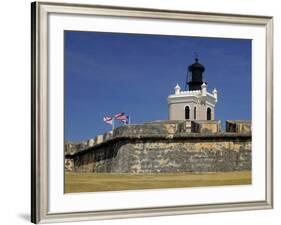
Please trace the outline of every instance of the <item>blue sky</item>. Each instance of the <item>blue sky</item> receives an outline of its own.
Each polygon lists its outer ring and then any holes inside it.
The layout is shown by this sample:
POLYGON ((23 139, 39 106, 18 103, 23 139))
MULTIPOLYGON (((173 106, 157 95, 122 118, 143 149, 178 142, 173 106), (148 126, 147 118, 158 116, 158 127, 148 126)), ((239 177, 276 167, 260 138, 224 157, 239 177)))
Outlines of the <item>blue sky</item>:
POLYGON ((216 106, 216 119, 224 121, 228 119, 251 119, 251 40, 239 39, 204 38, 180 36, 112 33, 65 31, 65 71, 64 78, 65 104, 64 108, 65 118, 65 140, 77 141, 91 138, 110 130, 111 126, 103 123, 103 116, 123 112, 131 116, 131 123, 141 123, 156 120, 166 120, 168 116, 167 96, 172 93, 177 82, 184 89, 187 73, 187 67, 194 62, 195 51, 199 57, 199 62, 205 65, 204 80, 208 82, 208 91, 212 91, 215 87, 218 91, 218 102, 216 106))

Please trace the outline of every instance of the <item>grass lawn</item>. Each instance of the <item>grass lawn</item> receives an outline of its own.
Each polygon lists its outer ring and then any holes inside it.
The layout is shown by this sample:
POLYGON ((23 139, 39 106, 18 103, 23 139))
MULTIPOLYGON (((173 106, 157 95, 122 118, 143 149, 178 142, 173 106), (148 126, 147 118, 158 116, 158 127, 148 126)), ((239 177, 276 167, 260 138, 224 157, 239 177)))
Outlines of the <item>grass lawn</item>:
POLYGON ((111 191, 146 189, 192 187, 212 186, 231 185, 236 185, 251 184, 251 171, 240 171, 236 172, 228 172, 206 173, 169 173, 147 174, 133 174, 101 173, 65 173, 65 193, 86 192, 111 191))

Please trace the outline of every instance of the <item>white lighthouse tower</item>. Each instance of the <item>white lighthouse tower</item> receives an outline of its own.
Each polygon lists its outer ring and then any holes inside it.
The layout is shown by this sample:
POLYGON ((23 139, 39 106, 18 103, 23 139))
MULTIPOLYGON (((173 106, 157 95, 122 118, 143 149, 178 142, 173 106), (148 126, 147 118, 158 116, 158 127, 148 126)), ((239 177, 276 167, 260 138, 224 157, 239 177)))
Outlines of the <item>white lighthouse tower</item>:
POLYGON ((203 81, 203 73, 205 70, 204 66, 199 63, 197 57, 194 63, 188 67, 188 77, 186 87, 188 86, 188 90, 181 91, 181 87, 177 84, 174 89, 175 89, 174 94, 168 96, 169 120, 215 120, 215 106, 217 102, 218 96, 217 90, 215 89, 210 93, 207 88, 207 83, 203 81))

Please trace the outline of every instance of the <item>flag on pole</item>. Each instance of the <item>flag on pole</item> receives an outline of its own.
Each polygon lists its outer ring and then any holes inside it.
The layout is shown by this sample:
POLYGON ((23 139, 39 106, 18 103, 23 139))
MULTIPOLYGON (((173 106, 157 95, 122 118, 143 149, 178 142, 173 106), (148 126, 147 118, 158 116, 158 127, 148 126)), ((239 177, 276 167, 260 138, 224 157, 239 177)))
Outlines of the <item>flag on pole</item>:
POLYGON ((127 124, 128 124, 128 122, 129 116, 123 115, 116 118, 116 119, 121 121, 122 123, 127 124))
POLYGON ((128 120, 130 119, 128 115, 127 117, 124 112, 119 112, 121 113, 118 113, 111 117, 112 116, 105 116, 103 117, 103 121, 108 124, 111 124, 112 126, 112 130, 114 130, 115 124, 115 120, 118 120, 124 124, 129 124, 130 121, 128 120))
POLYGON ((120 121, 123 122, 125 124, 129 124, 129 116, 126 116, 127 118, 120 121))
POLYGON ((118 118, 123 116, 125 113, 123 112, 119 113, 118 113, 114 115, 114 118, 118 119, 118 118))
POLYGON ((113 122, 113 118, 108 116, 104 116, 103 119, 104 122, 108 124, 111 124, 112 126, 113 122))

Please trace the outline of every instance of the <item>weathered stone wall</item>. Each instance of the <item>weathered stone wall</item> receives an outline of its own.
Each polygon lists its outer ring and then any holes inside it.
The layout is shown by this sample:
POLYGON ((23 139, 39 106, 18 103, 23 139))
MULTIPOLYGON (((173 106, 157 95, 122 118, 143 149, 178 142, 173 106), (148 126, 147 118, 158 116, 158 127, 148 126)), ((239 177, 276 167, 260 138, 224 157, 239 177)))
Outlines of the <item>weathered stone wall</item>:
MULTIPOLYGON (((187 122, 177 121, 162 122, 158 122, 136 125, 126 126, 115 129, 113 133, 108 133, 97 138, 78 144, 76 151, 73 144, 67 142, 66 151, 69 153, 65 154, 67 162, 66 171, 83 172, 145 173, 170 172, 205 172, 228 171, 251 170, 251 131, 244 129, 229 129, 229 132, 221 132, 220 127, 220 121, 198 122, 192 125, 191 133, 189 130, 187 122)), ((236 127, 248 126, 240 122, 236 127)))
POLYGON ((74 157, 74 172, 108 172, 127 173, 131 172, 136 173, 174 172, 201 172, 251 170, 251 142, 250 138, 241 137, 221 138, 214 137, 205 139, 153 140, 133 140, 129 141, 121 140, 109 145, 101 146, 91 151, 84 152, 78 156, 74 157))
POLYGON ((244 133, 251 133, 251 122, 249 121, 244 121, 234 120, 236 121, 227 120, 226 123, 226 130, 227 132, 244 133))
POLYGON ((65 158, 65 170, 66 172, 70 172, 74 171, 74 160, 70 158, 65 158))

